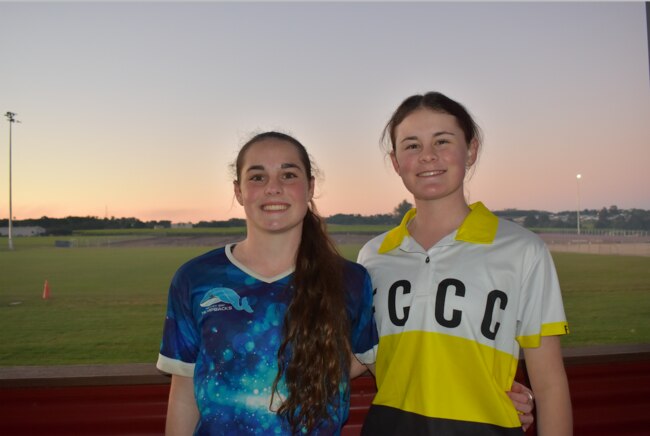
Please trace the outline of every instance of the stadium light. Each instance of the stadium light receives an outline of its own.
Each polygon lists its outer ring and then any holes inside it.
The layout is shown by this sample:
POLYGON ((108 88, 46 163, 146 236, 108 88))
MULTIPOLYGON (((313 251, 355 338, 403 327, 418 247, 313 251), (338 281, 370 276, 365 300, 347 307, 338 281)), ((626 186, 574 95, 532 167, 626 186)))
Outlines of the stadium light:
POLYGON ((576 175, 577 187, 577 234, 579 235, 581 234, 580 225, 580 181, 582 177, 581 173, 576 175))
POLYGON ((9 208, 8 231, 8 246, 9 250, 13 250, 12 229, 12 218, 13 220, 12 211, 12 125, 15 121, 19 123, 21 122, 15 119, 16 113, 11 112, 7 111, 5 115, 9 122, 9 208))

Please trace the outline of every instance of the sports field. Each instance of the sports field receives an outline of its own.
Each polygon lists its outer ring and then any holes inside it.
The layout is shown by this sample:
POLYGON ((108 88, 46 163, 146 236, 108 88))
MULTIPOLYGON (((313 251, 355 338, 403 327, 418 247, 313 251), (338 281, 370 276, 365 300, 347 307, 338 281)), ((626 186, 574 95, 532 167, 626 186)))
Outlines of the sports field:
MULTIPOLYGON (((133 236, 102 235, 75 237, 74 246, 69 248, 55 248, 55 240, 72 239, 47 237, 14 239, 15 251, 7 251, 7 238, 0 238, 0 365, 32 365, 154 362, 157 356, 166 303, 168 284, 175 270, 185 261, 210 249, 203 239, 169 239, 172 243, 156 243, 145 235, 133 236), (50 285, 50 299, 42 299, 45 279, 50 285)), ((563 342, 566 347, 600 344, 650 343, 650 257, 554 253, 572 333, 563 342)), ((348 258, 355 259, 361 244, 352 237, 337 237, 341 251, 348 258)))

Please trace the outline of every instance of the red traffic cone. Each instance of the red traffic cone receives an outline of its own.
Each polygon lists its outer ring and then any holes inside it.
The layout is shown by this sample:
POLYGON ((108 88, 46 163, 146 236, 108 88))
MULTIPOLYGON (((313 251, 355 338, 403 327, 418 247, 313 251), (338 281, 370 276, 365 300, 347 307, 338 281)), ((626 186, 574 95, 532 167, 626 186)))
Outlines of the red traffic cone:
POLYGON ((42 298, 45 299, 49 299, 50 297, 50 289, 49 285, 48 280, 45 280, 43 290, 42 298))

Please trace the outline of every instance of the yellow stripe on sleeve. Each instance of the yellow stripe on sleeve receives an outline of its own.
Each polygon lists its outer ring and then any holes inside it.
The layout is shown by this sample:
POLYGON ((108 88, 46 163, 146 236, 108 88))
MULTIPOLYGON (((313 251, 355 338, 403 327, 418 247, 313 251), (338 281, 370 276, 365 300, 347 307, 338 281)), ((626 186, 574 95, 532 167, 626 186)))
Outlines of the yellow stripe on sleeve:
POLYGON ((561 322, 556 322, 542 325, 541 334, 525 336, 518 336, 516 339, 522 348, 536 348, 540 346, 542 336, 557 336, 569 334, 568 322, 565 321, 561 322))

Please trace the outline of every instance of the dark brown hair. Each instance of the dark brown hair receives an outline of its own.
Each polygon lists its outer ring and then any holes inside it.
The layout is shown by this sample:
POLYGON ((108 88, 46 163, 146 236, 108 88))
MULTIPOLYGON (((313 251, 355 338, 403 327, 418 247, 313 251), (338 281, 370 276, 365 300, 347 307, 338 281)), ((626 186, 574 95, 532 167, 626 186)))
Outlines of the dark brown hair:
POLYGON ((467 109, 461 104, 438 92, 429 92, 425 94, 419 94, 413 95, 405 99, 398 107, 392 115, 385 127, 382 134, 382 142, 389 145, 388 150, 395 152, 395 137, 397 128, 407 116, 419 109, 427 109, 438 112, 446 113, 455 117, 458 124, 464 134, 466 142, 469 146, 471 140, 475 138, 481 143, 481 133, 480 129, 467 109))
MULTIPOLYGON (((296 255, 294 276, 291 284, 293 295, 284 318, 283 339, 278 351, 278 372, 273 384, 273 398, 277 393, 278 383, 284 377, 288 393, 277 413, 285 417, 295 433, 305 430, 310 433, 323 421, 331 419, 328 407, 338 408, 340 384, 349 378, 351 347, 349 341, 349 320, 345 307, 345 292, 343 282, 343 260, 326 231, 325 223, 318 214, 312 200, 303 221, 301 241, 296 255)), ((313 178, 311 161, 304 146, 293 137, 280 132, 265 132, 252 137, 240 150, 235 166, 238 181, 244 162, 244 155, 251 146, 266 139, 277 139, 291 144, 297 149, 309 180, 313 178)))

